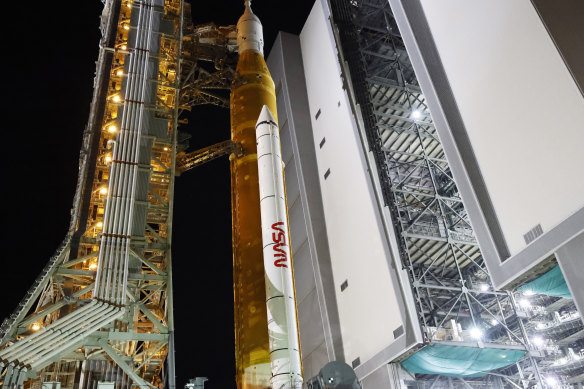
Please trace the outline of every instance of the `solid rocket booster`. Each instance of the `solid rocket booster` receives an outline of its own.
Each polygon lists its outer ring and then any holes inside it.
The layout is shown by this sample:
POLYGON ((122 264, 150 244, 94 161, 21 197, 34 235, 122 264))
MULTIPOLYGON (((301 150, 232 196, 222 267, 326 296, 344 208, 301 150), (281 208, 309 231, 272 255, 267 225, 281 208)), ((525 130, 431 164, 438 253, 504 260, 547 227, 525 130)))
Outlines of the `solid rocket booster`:
POLYGON ((241 156, 231 155, 232 205, 233 239, 235 335, 236 375, 237 389, 264 389, 270 386, 271 377, 269 339, 268 334, 261 228, 255 125, 263 105, 267 105, 272 111, 276 112, 275 88, 263 56, 263 36, 261 23, 251 10, 249 1, 246 1, 245 10, 237 24, 239 57, 231 92, 231 139, 242 146, 243 152, 241 156))
POLYGON ((286 200, 278 125, 268 107, 264 105, 256 125, 256 134, 263 248, 266 290, 266 299, 272 380, 272 388, 283 389, 301 389, 303 380, 302 375, 294 289, 291 258, 290 254, 288 222, 286 207, 286 200))

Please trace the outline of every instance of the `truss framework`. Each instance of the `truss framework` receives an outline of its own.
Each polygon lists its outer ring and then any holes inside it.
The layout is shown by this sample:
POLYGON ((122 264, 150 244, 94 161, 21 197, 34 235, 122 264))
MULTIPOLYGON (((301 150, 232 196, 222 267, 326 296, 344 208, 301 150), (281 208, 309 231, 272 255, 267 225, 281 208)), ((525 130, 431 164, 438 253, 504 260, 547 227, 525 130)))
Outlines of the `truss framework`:
POLYGON ((101 20, 102 39, 97 67, 94 96, 80 157, 80 171, 69 233, 12 315, 5 320, 0 328, 0 386, 41 388, 42 382, 60 382, 63 389, 94 387, 97 381, 114 382, 116 388, 174 386, 172 280, 170 248, 174 179, 177 174, 177 153, 187 158, 190 167, 202 157, 206 160, 218 153, 237 152, 239 148, 228 140, 223 147, 213 147, 204 154, 179 152, 187 146, 176 130, 182 112, 200 104, 211 104, 229 108, 228 94, 237 60, 235 26, 217 27, 213 24, 193 26, 190 19, 190 5, 181 0, 157 1, 106 0, 101 20), (116 134, 125 131, 124 112, 138 109, 141 113, 143 127, 138 128, 141 159, 136 164, 137 194, 133 207, 132 232, 127 236, 113 236, 118 240, 127 238, 129 242, 123 283, 108 281, 118 277, 100 248, 107 222, 104 218, 108 202, 123 201, 124 197, 109 197, 108 181, 113 175, 111 166, 130 163, 115 156, 116 134), (129 98, 130 79, 141 80, 146 98, 129 98), (147 29, 152 36, 145 40, 153 51, 137 44, 140 29, 147 29), (133 56, 146 58, 146 66, 130 68, 133 56), (115 300, 100 302, 112 293, 118 293, 115 300), (96 274, 101 274, 102 284, 95 286, 96 274), (29 350, 43 350, 38 358, 29 350))
MULTIPOLYGON (((389 207, 399 239, 402 264, 408 272, 419 321, 427 344, 442 344, 477 347, 513 348, 527 351, 525 357, 516 364, 478 379, 454 380, 438 376, 416 375, 415 382, 434 387, 491 387, 493 379, 499 385, 522 387, 543 383, 523 320, 519 316, 513 293, 493 290, 488 273, 424 98, 387 0, 331 0, 334 28, 342 47, 341 62, 349 71, 355 104, 360 109, 368 145, 374 156, 385 205, 389 207)), ((401 362, 412 354, 408 352, 395 362, 401 362)))
POLYGON ((182 0, 158 1, 106 0, 101 20, 102 35, 89 123, 83 135, 83 146, 80 156, 80 172, 72 213, 71 227, 64 241, 12 315, 7 318, 0 328, 0 386, 40 388, 43 381, 61 382, 61 388, 92 387, 99 381, 115 382, 115 388, 156 387, 167 382, 174 387, 173 363, 165 364, 168 354, 172 360, 172 276, 170 250, 172 209, 179 89, 180 59, 184 15, 182 0), (97 260, 105 255, 100 248, 107 222, 104 218, 108 202, 124 201, 124 197, 114 197, 116 189, 109 185, 114 164, 131 164, 125 160, 116 160, 114 146, 126 134, 139 137, 140 158, 135 165, 136 196, 132 198, 133 216, 129 232, 125 276, 127 281, 115 287, 124 289, 119 299, 98 299, 95 276, 101 272, 109 280, 113 269, 97 260), (142 127, 133 127, 123 117, 133 110, 140 113, 142 127), (140 84, 145 92, 133 100, 126 87, 132 82, 140 84))

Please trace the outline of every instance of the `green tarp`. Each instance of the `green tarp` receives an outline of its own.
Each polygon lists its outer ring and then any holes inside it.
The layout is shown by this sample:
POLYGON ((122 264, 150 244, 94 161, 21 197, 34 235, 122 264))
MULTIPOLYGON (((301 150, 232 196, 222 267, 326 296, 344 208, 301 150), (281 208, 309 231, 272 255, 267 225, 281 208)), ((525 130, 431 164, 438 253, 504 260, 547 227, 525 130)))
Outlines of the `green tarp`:
POLYGON ((525 351, 519 350, 513 350, 471 347, 454 346, 434 344, 422 349, 402 363, 402 366, 411 373, 428 374, 438 374, 453 377, 481 377, 494 370, 508 366, 515 363, 525 355, 525 351))
POLYGON ((559 266, 557 266, 540 277, 518 288, 519 291, 524 292, 531 292, 544 295, 557 297, 572 298, 571 294, 559 266))

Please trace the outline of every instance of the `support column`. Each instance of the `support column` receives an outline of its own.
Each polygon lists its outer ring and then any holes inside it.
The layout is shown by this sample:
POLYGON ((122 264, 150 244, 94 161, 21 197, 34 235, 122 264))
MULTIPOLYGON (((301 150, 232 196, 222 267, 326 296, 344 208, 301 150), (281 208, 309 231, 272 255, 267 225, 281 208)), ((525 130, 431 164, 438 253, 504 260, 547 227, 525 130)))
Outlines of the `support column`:
POLYGON ((573 298, 575 304, 581 316, 584 314, 584 274, 582 271, 582 266, 584 258, 584 232, 578 235, 558 249, 555 253, 556 258, 573 298))

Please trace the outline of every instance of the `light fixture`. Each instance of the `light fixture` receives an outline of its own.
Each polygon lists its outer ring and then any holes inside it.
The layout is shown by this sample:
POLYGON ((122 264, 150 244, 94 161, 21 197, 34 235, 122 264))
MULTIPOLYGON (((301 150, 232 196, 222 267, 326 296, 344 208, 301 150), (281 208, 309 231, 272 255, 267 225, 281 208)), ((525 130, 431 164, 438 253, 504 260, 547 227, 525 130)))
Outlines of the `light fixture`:
POLYGON ((122 50, 126 50, 127 48, 127 46, 126 45, 122 45, 121 48, 122 50))
POLYGON ((120 100, 120 99, 119 95, 116 95, 111 99, 115 102, 119 102, 120 100))
POLYGON ((110 163, 112 160, 111 155, 110 157, 109 155, 105 157, 105 161, 106 163, 110 163))
POLYGON ((558 381, 556 377, 552 376, 547 376, 545 380, 547 385, 553 388, 557 387, 559 382, 558 381))
POLYGON ((99 222, 95 225, 99 228, 103 227, 103 223, 101 222, 99 222))
POLYGON ((493 318, 492 320, 491 318, 491 324, 494 326, 498 324, 498 321, 497 320, 493 318))
POLYGON ((483 335, 483 334, 482 330, 476 327, 474 327, 470 329, 470 336, 475 339, 481 339, 483 335))
POLYGON ((415 119, 417 119, 421 117, 421 112, 418 110, 414 110, 412 113, 412 117, 415 119))
POLYGON ((485 292, 489 290, 489 285, 487 284, 481 284, 480 286, 480 290, 483 292, 485 292))
POLYGON ((168 147, 164 147, 163 149, 164 151, 168 151, 170 149, 168 147))
POLYGON ((132 6, 131 2, 130 1, 127 5, 128 8, 131 8, 132 6))
POLYGON ((89 270, 95 270, 97 269, 97 265, 96 263, 92 263, 89 267, 89 270))
POLYGON ((541 347, 544 343, 544 339, 542 338, 543 337, 537 336, 532 339, 533 344, 539 347, 540 345, 541 347))
POLYGON ((531 305, 530 301, 526 299, 520 299, 518 303, 519 303, 520 307, 525 308, 529 308, 531 305))
POLYGON ((110 125, 108 128, 108 132, 111 133, 115 133, 117 131, 117 127, 114 125, 110 125))
POLYGON ((106 187, 102 187, 100 190, 100 194, 104 195, 107 194, 107 189, 106 187))
POLYGON ((123 27, 125 30, 129 30, 131 28, 126 24, 125 23, 123 27))
POLYGON ((117 76, 123 76, 124 72, 123 74, 123 70, 118 70, 116 73, 117 76))
POLYGON ((38 331, 41 327, 41 325, 40 324, 35 322, 34 324, 33 322, 31 329, 34 331, 38 331))

